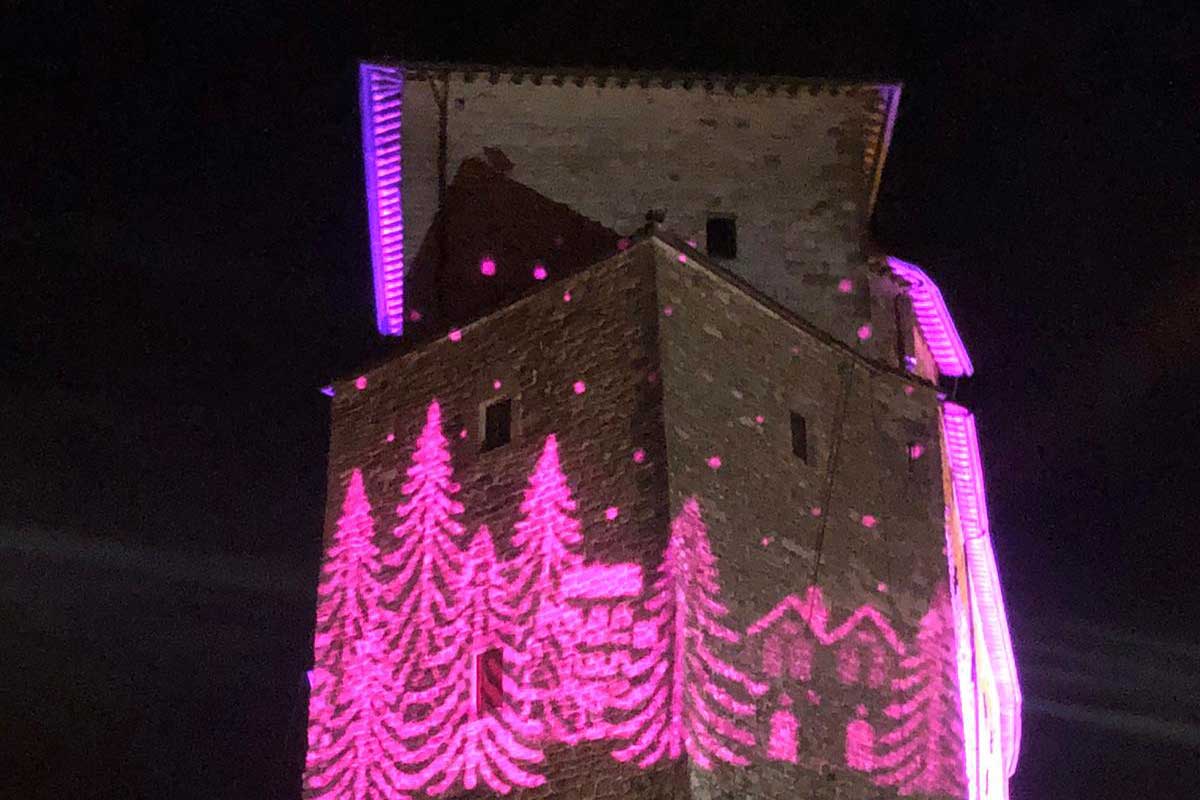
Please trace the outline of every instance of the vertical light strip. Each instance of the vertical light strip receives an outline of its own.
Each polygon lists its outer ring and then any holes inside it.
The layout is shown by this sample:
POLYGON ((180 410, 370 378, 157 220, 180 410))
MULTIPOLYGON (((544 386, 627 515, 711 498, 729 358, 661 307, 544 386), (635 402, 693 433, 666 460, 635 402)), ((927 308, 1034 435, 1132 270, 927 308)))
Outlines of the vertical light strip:
POLYGON ((938 287, 919 266, 888 255, 887 260, 889 266, 896 275, 908 284, 907 293, 911 300, 914 314, 941 374, 952 377, 967 376, 973 374, 973 366, 938 287))
POLYGON ((963 407, 953 403, 944 403, 942 419, 944 436, 952 475, 954 495, 964 539, 973 604, 977 606, 988 657, 996 682, 1000 703, 1001 747, 1006 775, 1013 775, 1019 755, 1021 698, 1010 634, 994 552, 989 532, 982 466, 974 417, 963 407))
POLYGON ((359 75, 360 107, 372 262, 378 331, 383 335, 399 336, 403 333, 404 301, 404 234, 402 201, 402 152, 401 127, 404 74, 400 68, 361 63, 359 75))

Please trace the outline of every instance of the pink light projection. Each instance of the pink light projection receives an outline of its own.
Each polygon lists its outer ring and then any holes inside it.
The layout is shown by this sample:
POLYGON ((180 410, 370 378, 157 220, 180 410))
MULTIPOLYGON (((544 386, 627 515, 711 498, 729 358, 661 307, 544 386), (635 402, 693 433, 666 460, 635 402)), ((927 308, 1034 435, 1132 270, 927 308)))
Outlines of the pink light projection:
POLYGON ((938 287, 919 266, 888 255, 887 263, 894 274, 907 284, 907 293, 910 299, 917 322, 941 373, 951 377, 970 376, 973 372, 973 366, 938 287))
POLYGON ((895 722, 894 727, 878 737, 868 728, 847 729, 847 744, 851 745, 852 735, 862 747, 874 741, 868 756, 859 750, 847 752, 847 762, 869 764, 873 781, 879 786, 896 786, 901 795, 930 794, 964 797, 966 790, 966 778, 962 748, 963 736, 959 704, 954 626, 948 590, 944 584, 939 588, 929 609, 920 623, 913 652, 901 662, 905 674, 893 680, 894 701, 883 710, 885 717, 895 722))
POLYGON ((860 341, 865 341, 871 338, 873 334, 872 326, 868 323, 865 323, 858 328, 856 333, 857 337, 860 341))
POLYGON ((767 688, 722 659, 713 648, 719 640, 736 645, 741 637, 718 621, 729 612, 720 602, 719 576, 697 500, 689 498, 672 524, 670 540, 645 610, 652 618, 639 624, 634 635, 635 659, 625 672, 633 683, 626 708, 640 709, 611 727, 610 736, 629 743, 613 752, 614 758, 646 768, 663 758, 676 759, 685 753, 702 769, 711 769, 715 760, 746 766, 756 739, 747 722, 755 717, 755 708, 749 698, 764 693, 767 688))
MULTIPOLYGON (((529 607, 529 596, 516 605, 513 590, 502 574, 489 530, 483 525, 469 544, 455 588, 456 607, 453 615, 434 637, 445 645, 426 662, 429 667, 446 673, 442 683, 450 687, 429 716, 415 726, 405 726, 425 736, 418 745, 401 753, 399 760, 405 768, 415 765, 420 769, 406 774, 407 784, 413 788, 424 787, 430 796, 437 796, 459 785, 468 791, 481 782, 503 795, 515 787, 537 787, 546 779, 529 768, 545 759, 535 743, 541 727, 519 715, 513 705, 513 679, 504 670, 516 660, 512 644, 521 634, 517 621, 529 607), (505 652, 500 676, 480 675, 481 656, 497 648, 505 652), (509 688, 500 692, 496 707, 484 711, 480 698, 482 681, 509 688)), ((419 699, 432 701, 435 695, 427 693, 419 699)))
POLYGON ((636 463, 640 464, 644 462, 646 457, 644 449, 639 448, 634 450, 632 456, 632 460, 636 463))
POLYGON ((336 797, 402 797, 406 781, 393 765, 397 749, 392 708, 397 696, 385 650, 380 640, 387 617, 381 606, 379 549, 374 544, 374 526, 360 470, 352 471, 340 516, 325 558, 318 594, 318 610, 314 646, 315 666, 309 706, 308 750, 306 757, 305 786, 309 792, 336 797))
POLYGON ((708 467, 713 470, 718 470, 722 465, 722 461, 720 457, 715 455, 709 457, 706 461, 708 467))
POLYGON ((867 528, 875 528, 878 522, 877 518, 873 515, 869 514, 864 514, 861 518, 861 524, 867 528))
POLYGON ((355 379, 354 383, 356 390, 362 391, 366 389, 368 384, 368 379, 364 374, 363 376, 359 376, 355 379))
POLYGON ((533 267, 532 275, 535 280, 542 281, 546 280, 548 276, 548 272, 545 266, 539 263, 533 267))
POLYGON ((633 563, 621 563, 612 565, 596 564, 579 567, 564 573, 561 588, 562 596, 566 599, 594 599, 635 598, 640 596, 644 585, 641 565, 633 563))
POLYGON ((616 506, 611 506, 605 509, 605 517, 608 521, 612 521, 616 520, 619 515, 619 508, 616 506))
POLYGON ((838 281, 837 288, 838 292, 844 294, 850 294, 853 290, 853 281, 848 278, 843 278, 838 281))
POLYGON ((793 700, 785 693, 781 693, 778 703, 779 707, 772 714, 770 720, 770 730, 767 748, 767 757, 772 760, 783 761, 795 764, 798 760, 798 742, 799 722, 791 709, 793 700))
POLYGON ((571 302, 572 297, 571 293, 568 291, 563 293, 563 301, 566 302, 571 302))
POLYGON ((544 720, 551 737, 571 744, 583 740, 592 702, 586 683, 579 679, 577 654, 572 646, 579 627, 571 625, 572 615, 561 590, 564 575, 584 566, 577 549, 582 542, 581 525, 572 514, 577 508, 559 464, 557 437, 552 434, 546 438, 542 452, 527 485, 520 508, 522 518, 516 523, 512 543, 517 552, 513 566, 515 591, 536 596, 537 601, 517 648, 523 654, 518 669, 517 691, 522 700, 522 714, 527 718, 544 720))
MULTIPOLYGON (((835 620, 818 586, 785 598, 741 633, 725 625, 719 573, 698 499, 688 499, 672 522, 665 554, 649 587, 640 563, 594 563, 583 560, 583 533, 554 434, 547 437, 524 491, 507 561, 498 558, 491 532, 481 526, 463 550, 464 531, 440 404, 433 400, 413 447, 393 532, 377 539, 361 471, 351 473, 336 530, 331 535, 320 585, 305 786, 311 799, 434 796, 485 787, 500 794, 543 784, 543 751, 554 743, 610 742, 613 759, 640 768, 683 757, 705 770, 719 763, 745 766, 755 759, 800 764, 805 709, 820 704, 825 679, 862 691, 860 707, 845 724, 844 753, 807 754, 805 758, 844 758, 847 766, 902 794, 966 794, 963 711, 974 690, 960 687, 961 666, 955 658, 959 625, 947 586, 938 587, 911 640, 870 602, 835 620)), ((981 494, 972 501, 963 493, 983 490, 974 433, 964 409, 948 403, 943 411, 947 461, 968 544, 968 571, 976 569, 982 543, 990 546, 981 494)), ((970 571, 971 591, 985 591, 978 572, 970 571)))
POLYGON ((457 329, 452 329, 448 334, 448 339, 452 342, 458 342, 462 339, 462 334, 461 330, 457 329))
POLYGON ((581 380, 574 382, 573 386, 573 390, 574 394, 579 395, 586 393, 586 383, 581 380))
POLYGON ((498 390, 502 388, 502 383, 500 379, 495 379, 492 383, 493 390, 498 390))
POLYGON ((481 274, 488 277, 493 277, 496 273, 496 262, 490 258, 483 258, 480 263, 480 270, 481 274))
POLYGON ((377 327, 382 335, 402 335, 404 320, 404 230, 402 196, 402 159, 401 126, 405 77, 402 69, 364 63, 359 66, 359 92, 369 226, 376 306, 377 327))
POLYGON ((444 666, 430 660, 447 647, 447 626, 455 614, 451 603, 463 569, 463 555, 455 540, 463 535, 462 525, 455 519, 464 509, 452 496, 461 488, 453 480, 447 441, 442 432, 440 406, 435 399, 427 408, 426 421, 417 442, 402 490, 406 499, 397 509, 399 524, 392 530, 396 546, 382 561, 396 570, 388 577, 387 599, 400 602, 389 610, 389 643, 396 662, 395 684, 403 689, 399 711, 404 723, 404 739, 420 739, 436 728, 454 691, 454 675, 444 666))
POLYGON ((988 524, 982 464, 974 417, 962 406, 947 402, 942 406, 942 432, 963 538, 973 604, 978 610, 986 653, 996 684, 999 701, 1000 741, 1005 773, 1011 776, 1015 770, 1019 753, 1021 697, 1004 602, 988 524))
POLYGON ((663 312, 664 316, 671 317, 673 314, 673 305, 668 304, 663 307, 663 312))

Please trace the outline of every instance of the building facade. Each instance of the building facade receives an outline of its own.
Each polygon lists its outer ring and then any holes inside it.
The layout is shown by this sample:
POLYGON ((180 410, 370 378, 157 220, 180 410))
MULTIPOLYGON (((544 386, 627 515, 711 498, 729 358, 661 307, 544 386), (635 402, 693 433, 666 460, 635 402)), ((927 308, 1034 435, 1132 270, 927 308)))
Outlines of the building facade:
POLYGON ((990 537, 974 419, 937 390, 942 376, 968 376, 973 369, 936 286, 919 267, 877 251, 867 233, 900 93, 899 85, 634 73, 552 72, 439 65, 363 64, 359 73, 378 329, 398 340, 392 357, 334 384, 325 553, 318 594, 305 792, 307 798, 488 797, 656 798, 923 797, 1003 798, 1018 755, 1020 698, 990 537))

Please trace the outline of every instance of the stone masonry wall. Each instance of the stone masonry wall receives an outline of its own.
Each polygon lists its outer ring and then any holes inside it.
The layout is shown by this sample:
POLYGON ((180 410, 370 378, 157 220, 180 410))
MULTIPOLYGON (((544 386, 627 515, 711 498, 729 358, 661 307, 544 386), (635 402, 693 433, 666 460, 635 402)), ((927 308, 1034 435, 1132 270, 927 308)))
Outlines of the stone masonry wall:
MULTIPOLYGON (((584 535, 583 553, 589 561, 641 563, 649 579, 661 558, 667 533, 665 449, 661 421, 661 384, 657 381, 657 326, 652 252, 641 247, 577 276, 549 285, 537 294, 462 331, 461 341, 437 340, 365 373, 366 389, 357 390, 353 379, 337 383, 333 406, 326 539, 334 532, 347 476, 353 468, 362 468, 382 548, 395 523, 404 475, 430 399, 438 398, 449 440, 467 536, 487 523, 503 557, 517 519, 523 490, 548 434, 557 433, 561 466, 573 492, 584 535), (501 395, 515 398, 513 442, 500 448, 480 453, 482 404, 501 395), (615 521, 606 520, 605 509, 615 506, 621 511, 615 521), (635 465, 631 454, 640 447, 647 457, 635 465), (582 379, 587 391, 576 395, 572 384, 582 379)), ((681 762, 644 772, 614 762, 608 741, 569 748, 549 746, 545 754, 546 786, 513 794, 520 797, 647 798, 666 800, 685 796, 686 780, 681 762)), ((491 796, 486 789, 451 797, 491 796)))
MULTIPOLYGON (((719 568, 729 627, 743 631, 788 594, 801 595, 811 583, 823 528, 818 581, 835 620, 868 601, 884 612, 907 640, 927 608, 935 585, 947 575, 935 390, 869 366, 845 350, 818 341, 695 264, 680 264, 673 249, 659 244, 657 294, 669 317, 660 312, 671 513, 676 514, 687 497, 699 498, 719 568), (789 412, 798 411, 808 420, 809 458, 805 464, 792 454, 789 412), (846 404, 837 464, 828 496, 829 462, 843 396, 846 404), (925 452, 910 463, 907 443, 919 442, 925 452), (875 517, 874 527, 864 527, 863 515, 875 517), (708 462, 715 455, 721 460, 716 470, 708 462)), ((697 798, 872 798, 895 795, 844 767, 844 730, 864 696, 862 687, 846 688, 833 679, 833 664, 816 659, 809 687, 818 697, 792 692, 800 727, 798 764, 755 758, 749 767, 692 772, 692 788, 697 798)), ((759 703, 759 737, 763 740, 777 683, 759 703)), ((739 666, 758 673, 753 647, 744 641, 739 666)))
MULTIPOLYGON (((505 167, 514 180, 624 235, 641 226, 648 209, 665 209, 665 226, 706 250, 705 225, 709 213, 735 215, 738 229, 738 257, 726 265, 759 289, 845 342, 854 342, 858 328, 872 316, 865 250, 870 177, 864 165, 875 152, 882 96, 879 87, 847 87, 836 93, 802 87, 798 92, 713 88, 607 83, 514 83, 505 76, 493 83, 485 75, 468 82, 453 72, 445 85, 446 181, 453 179, 465 158, 486 158, 505 167), (849 292, 836 291, 841 280, 851 280, 849 292)), ((442 89, 442 78, 409 73, 404 100, 403 204, 408 254, 417 253, 436 213, 441 116, 433 88, 442 89)), ((411 287, 422 285, 421 276, 409 276, 411 287)), ((887 344, 871 342, 883 357, 887 344)))

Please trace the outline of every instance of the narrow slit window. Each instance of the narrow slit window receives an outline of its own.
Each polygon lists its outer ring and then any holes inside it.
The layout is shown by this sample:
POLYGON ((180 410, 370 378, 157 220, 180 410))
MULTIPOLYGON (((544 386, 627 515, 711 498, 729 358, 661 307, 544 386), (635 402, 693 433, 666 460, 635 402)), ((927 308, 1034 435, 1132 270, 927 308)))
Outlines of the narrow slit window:
POLYGON ((503 399, 492 402, 485 407, 484 416, 483 450, 489 450, 506 445, 511 441, 512 407, 512 399, 503 399))
POLYGON ((494 712, 500 708, 503 694, 503 656, 501 648, 494 648, 476 655, 475 660, 475 686, 474 701, 477 714, 484 714, 494 712))
POLYGON ((792 452, 795 456, 806 463, 808 462, 808 438, 806 421, 803 416, 795 412, 791 412, 790 416, 791 422, 792 452))
POLYGON ((715 216, 708 219, 706 229, 706 237, 708 253, 713 256, 721 258, 737 258, 737 238, 736 219, 731 216, 715 216))

